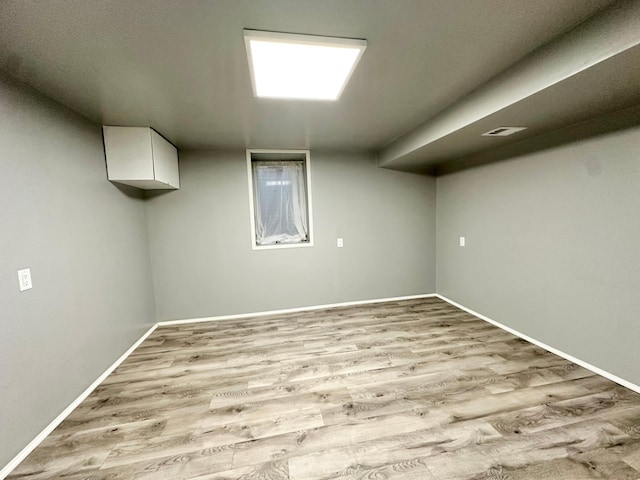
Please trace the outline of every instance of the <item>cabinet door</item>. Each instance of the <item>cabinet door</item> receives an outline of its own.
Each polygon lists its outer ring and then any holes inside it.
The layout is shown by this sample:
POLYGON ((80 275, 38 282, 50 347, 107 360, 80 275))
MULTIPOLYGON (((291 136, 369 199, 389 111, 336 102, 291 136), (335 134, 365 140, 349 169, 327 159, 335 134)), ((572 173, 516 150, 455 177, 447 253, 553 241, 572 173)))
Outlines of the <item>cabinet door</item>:
POLYGON ((174 188, 179 188, 179 181, 178 160, 177 149, 152 129, 151 131, 151 137, 154 161, 155 179, 174 188))
POLYGON ((152 181, 154 177, 154 170, 152 158, 151 144, 148 127, 121 127, 105 126, 103 129, 107 163, 108 179, 114 181, 152 181))

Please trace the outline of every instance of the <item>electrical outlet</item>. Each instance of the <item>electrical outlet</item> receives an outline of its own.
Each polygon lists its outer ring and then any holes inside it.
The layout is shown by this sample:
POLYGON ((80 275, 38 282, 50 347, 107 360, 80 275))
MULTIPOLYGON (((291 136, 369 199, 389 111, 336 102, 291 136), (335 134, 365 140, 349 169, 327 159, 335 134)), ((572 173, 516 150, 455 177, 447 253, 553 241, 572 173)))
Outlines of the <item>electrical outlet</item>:
POLYGON ((337 238, 337 246, 338 248, 342 248, 344 246, 343 239, 344 238, 337 238))
POLYGON ((32 288, 32 282, 31 278, 30 269, 23 269, 16 272, 18 273, 19 285, 20 291, 24 291, 32 288))
POLYGON ((465 247, 466 243, 465 237, 460 236, 462 237, 459 238, 459 244, 461 247, 465 247))

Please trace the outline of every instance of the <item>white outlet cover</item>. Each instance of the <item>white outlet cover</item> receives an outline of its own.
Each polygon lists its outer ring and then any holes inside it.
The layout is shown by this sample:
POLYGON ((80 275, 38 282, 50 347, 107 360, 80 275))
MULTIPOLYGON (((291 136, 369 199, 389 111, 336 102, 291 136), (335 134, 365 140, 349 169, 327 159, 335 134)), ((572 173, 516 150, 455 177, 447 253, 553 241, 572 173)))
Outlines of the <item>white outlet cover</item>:
POLYGON ((462 247, 464 247, 466 243, 465 237, 460 236, 462 237, 459 238, 459 245, 462 247))
POLYGON ((337 246, 338 248, 342 248, 344 245, 343 238, 337 238, 337 246))
POLYGON ((18 273, 19 285, 20 291, 24 291, 32 288, 32 283, 30 269, 23 269, 16 272, 18 273))

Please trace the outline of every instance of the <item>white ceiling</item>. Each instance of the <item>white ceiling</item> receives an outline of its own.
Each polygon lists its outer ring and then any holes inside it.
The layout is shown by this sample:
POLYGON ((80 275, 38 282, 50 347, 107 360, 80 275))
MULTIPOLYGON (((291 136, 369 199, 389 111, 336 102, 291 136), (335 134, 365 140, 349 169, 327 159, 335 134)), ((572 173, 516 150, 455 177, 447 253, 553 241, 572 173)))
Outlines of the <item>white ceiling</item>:
MULTIPOLYGON (((170 0, 4 0, 0 2, 0 71, 27 83, 100 124, 115 125, 152 126, 180 148, 266 148, 359 149, 377 151, 462 98, 525 56, 614 2, 608 0, 170 0), (369 46, 339 102, 258 99, 253 97, 242 32, 244 28, 367 39, 369 46)), ((621 108, 634 100, 640 89, 637 80, 628 80, 621 108)), ((574 99, 579 115, 588 116, 581 101, 574 99)), ((628 68, 628 59, 619 63, 618 68, 628 68)))

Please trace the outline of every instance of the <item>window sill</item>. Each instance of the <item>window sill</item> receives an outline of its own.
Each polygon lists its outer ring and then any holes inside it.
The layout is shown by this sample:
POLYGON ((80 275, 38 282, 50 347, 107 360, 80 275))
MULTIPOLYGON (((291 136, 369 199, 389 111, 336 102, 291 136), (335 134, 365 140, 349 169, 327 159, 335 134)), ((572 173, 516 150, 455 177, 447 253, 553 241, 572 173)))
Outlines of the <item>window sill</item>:
POLYGON ((268 245, 257 245, 253 244, 252 247, 253 250, 272 250, 277 249, 298 248, 313 247, 313 241, 308 242, 300 243, 285 244, 287 243, 280 244, 268 245))

